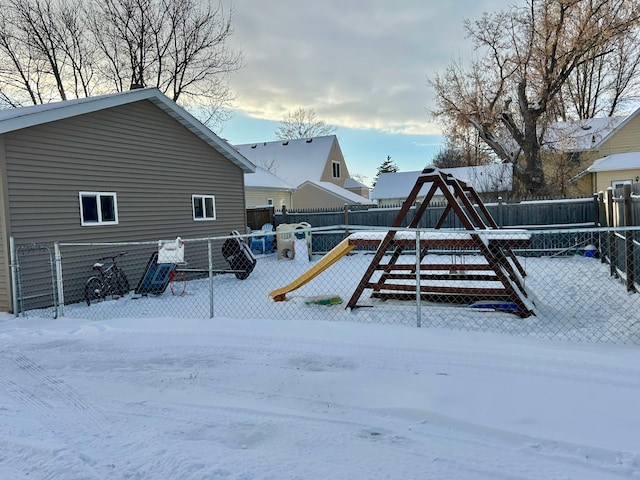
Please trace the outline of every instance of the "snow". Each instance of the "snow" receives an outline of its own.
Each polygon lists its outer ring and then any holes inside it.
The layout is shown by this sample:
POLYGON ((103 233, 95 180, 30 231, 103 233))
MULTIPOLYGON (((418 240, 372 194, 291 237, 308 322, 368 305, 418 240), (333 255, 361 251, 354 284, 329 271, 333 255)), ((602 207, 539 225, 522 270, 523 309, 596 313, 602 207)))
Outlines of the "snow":
POLYGON ((545 141, 548 146, 563 151, 588 151, 599 148, 611 135, 634 117, 640 110, 640 109, 627 116, 611 117, 601 117, 563 122, 557 122, 551 125, 545 137, 545 141))
MULTIPOLYGON (((640 478, 640 349, 636 346, 563 342, 483 332, 459 331, 348 321, 308 320, 306 310, 344 312, 343 306, 310 306, 296 300, 277 304, 266 298, 264 311, 272 317, 184 319, 165 308, 164 315, 142 318, 132 308, 129 315, 96 321, 76 314, 90 309, 79 306, 72 316, 57 318, 0 316, 0 479, 7 479, 407 479, 605 479, 640 478), (287 319, 274 313, 286 306, 287 319)), ((247 302, 247 283, 240 289, 224 288, 226 302, 247 302)), ((330 269, 323 273, 329 283, 343 284, 344 270, 330 269)), ((299 255, 290 267, 309 268, 304 255, 299 255)), ((267 282, 257 269, 247 282, 267 282)), ((600 315, 605 317, 609 304, 600 296, 600 315)), ((154 299, 167 305, 177 299, 166 295, 154 299)), ((235 284, 227 275, 220 287, 235 284)), ((119 300, 118 306, 137 305, 119 300)), ((515 322, 526 321, 503 313, 515 322)), ((590 259, 574 258, 582 264, 590 259)))
MULTIPOLYGON (((445 168, 439 170, 449 174, 473 187, 478 193, 502 191, 510 191, 512 187, 513 167, 509 164, 494 164, 469 167, 445 168)), ((371 198, 376 200, 406 198, 414 186, 422 171, 410 171, 406 172, 384 172, 379 174, 376 184, 371 193, 371 198)), ((432 183, 425 183, 418 195, 424 197, 431 187, 432 183)), ((438 189, 436 195, 443 195, 438 189)))
MULTIPOLYGON (((499 240, 527 240, 531 239, 531 233, 525 229, 488 229, 480 231, 474 234, 468 233, 459 229, 436 229, 428 230, 420 230, 420 239, 425 240, 471 240, 475 234, 485 242, 492 239, 499 240)), ((382 241, 386 236, 388 232, 378 231, 369 231, 363 230, 349 235, 348 240, 373 240, 382 241)), ((416 231, 399 231, 394 234, 394 240, 416 240, 416 231)))
POLYGON ((336 138, 335 134, 311 139, 282 140, 267 142, 260 142, 249 144, 235 145, 236 150, 256 165, 263 168, 270 166, 269 170, 277 177, 289 184, 297 186, 308 180, 320 180, 336 138))
POLYGON ((626 153, 614 154, 606 156, 595 161, 587 170, 590 172, 601 172, 621 170, 635 170, 640 168, 640 152, 628 152, 626 153))
POLYGON ((288 190, 292 191, 296 189, 295 186, 289 184, 275 175, 260 167, 256 167, 255 173, 244 173, 245 187, 281 189, 282 190, 288 190))
POLYGON ((351 204, 373 204, 375 203, 371 200, 330 182, 322 181, 306 181, 298 186, 299 190, 307 186, 313 187, 322 190, 327 191, 351 204))

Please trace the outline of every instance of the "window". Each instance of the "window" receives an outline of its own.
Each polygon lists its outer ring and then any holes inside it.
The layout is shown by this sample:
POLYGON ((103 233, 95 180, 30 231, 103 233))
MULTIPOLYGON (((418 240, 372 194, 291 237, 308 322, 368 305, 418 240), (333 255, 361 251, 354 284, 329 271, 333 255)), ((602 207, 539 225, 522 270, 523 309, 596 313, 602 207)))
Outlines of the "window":
POLYGON ((273 198, 268 198, 267 200, 267 204, 269 205, 273 205, 274 203, 273 198))
POLYGON ((332 172, 333 178, 340 178, 340 163, 338 162, 332 162, 332 172))
POLYGON ((611 185, 614 189, 621 188, 626 184, 632 184, 632 182, 629 178, 629 180, 615 180, 611 182, 611 185))
POLYGON ((194 220, 198 221, 209 220, 216 220, 215 203, 215 197, 212 195, 192 195, 193 212, 193 216, 194 220))
POLYGON ((581 162, 581 153, 579 152, 571 152, 567 154, 567 158, 569 162, 571 162, 575 164, 580 164, 581 162))
POLYGON ((112 192, 79 192, 80 209, 81 219, 81 225, 86 226, 112 224, 118 224, 117 205, 117 200, 116 193, 112 192))

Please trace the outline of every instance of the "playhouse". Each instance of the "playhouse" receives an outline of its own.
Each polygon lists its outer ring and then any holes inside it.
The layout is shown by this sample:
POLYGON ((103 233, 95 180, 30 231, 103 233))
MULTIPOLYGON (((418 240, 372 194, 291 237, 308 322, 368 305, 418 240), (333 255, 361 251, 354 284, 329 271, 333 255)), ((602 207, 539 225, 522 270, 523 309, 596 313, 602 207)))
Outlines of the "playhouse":
MULTIPOLYGON (((304 243, 308 257, 308 261, 312 259, 312 235, 310 230, 311 226, 307 221, 293 224, 281 224, 276 228, 277 260, 286 259, 295 260, 296 250, 296 243, 304 243)), ((301 249, 297 252, 305 251, 305 247, 301 249)))

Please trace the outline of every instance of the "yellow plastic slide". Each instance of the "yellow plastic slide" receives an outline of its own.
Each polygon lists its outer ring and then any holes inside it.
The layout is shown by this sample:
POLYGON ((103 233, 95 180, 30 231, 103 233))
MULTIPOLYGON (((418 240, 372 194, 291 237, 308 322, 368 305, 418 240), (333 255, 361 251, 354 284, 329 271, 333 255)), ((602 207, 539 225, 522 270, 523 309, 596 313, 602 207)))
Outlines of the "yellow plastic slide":
POLYGON ((355 246, 350 245, 346 238, 320 259, 308 270, 294 281, 283 287, 270 292, 270 296, 276 301, 284 301, 286 294, 301 287, 317 276, 355 248, 355 246))

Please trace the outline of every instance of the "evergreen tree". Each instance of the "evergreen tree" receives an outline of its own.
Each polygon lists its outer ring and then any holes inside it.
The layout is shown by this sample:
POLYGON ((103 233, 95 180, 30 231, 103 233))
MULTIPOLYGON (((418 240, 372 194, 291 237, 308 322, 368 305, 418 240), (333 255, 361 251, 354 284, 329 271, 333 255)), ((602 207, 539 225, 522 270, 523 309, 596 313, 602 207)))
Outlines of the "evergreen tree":
POLYGON ((388 155, 386 160, 382 162, 382 164, 378 167, 376 177, 373 182, 373 188, 376 185, 378 176, 382 173, 393 173, 398 172, 399 168, 392 160, 390 155, 388 155))

